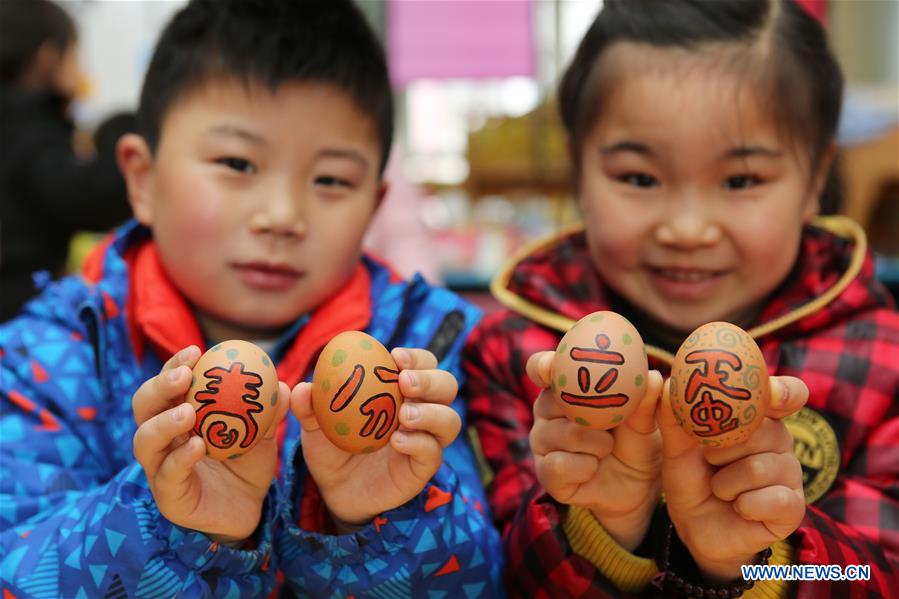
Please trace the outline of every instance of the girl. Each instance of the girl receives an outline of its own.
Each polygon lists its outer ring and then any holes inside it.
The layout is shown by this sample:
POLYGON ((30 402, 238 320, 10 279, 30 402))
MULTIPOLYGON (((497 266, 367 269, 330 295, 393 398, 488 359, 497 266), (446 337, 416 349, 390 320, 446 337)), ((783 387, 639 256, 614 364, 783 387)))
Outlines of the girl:
POLYGON ((844 218, 815 219, 830 168, 842 93, 842 77, 819 24, 790 0, 668 1, 608 0, 583 40, 560 86, 559 100, 574 166, 576 194, 585 227, 528 248, 494 281, 494 293, 509 308, 486 319, 468 343, 468 391, 483 450, 494 475, 488 493, 508 547, 507 579, 513 595, 604 597, 659 592, 698 596, 842 596, 861 591, 877 597, 894 596, 899 586, 899 505, 896 494, 899 465, 899 319, 882 287, 876 281, 862 231, 844 218), (727 449, 702 449, 675 424, 662 384, 678 346, 696 326, 720 319, 745 327, 759 343, 772 375, 772 402, 763 425, 745 444, 727 449), (565 419, 548 390, 550 357, 563 332, 584 315, 602 309, 618 311, 633 321, 647 343, 652 373, 648 392, 637 411, 614 431, 591 431, 565 419), (801 582, 744 580, 742 566, 764 564, 871 565, 865 580, 801 582))

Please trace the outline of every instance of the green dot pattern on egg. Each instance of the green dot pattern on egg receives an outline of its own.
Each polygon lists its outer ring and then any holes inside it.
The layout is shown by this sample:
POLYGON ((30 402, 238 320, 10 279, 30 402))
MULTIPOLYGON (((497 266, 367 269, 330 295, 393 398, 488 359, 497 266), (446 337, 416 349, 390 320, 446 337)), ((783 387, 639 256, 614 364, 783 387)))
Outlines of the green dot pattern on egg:
POLYGON ((232 460, 240 457, 241 454, 233 454, 227 457, 228 460, 232 460))
POLYGON ((320 388, 321 388, 322 392, 327 393, 329 390, 331 386, 330 381, 330 379, 325 379, 321 384, 320 388))
POLYGON ((560 387, 565 387, 565 386, 567 382, 567 378, 565 374, 559 376, 559 378, 558 382, 560 387))
POLYGON ((270 364, 270 362, 268 358, 264 355, 260 355, 260 358, 262 362, 265 366, 269 366, 270 364))
POLYGON ((603 314, 596 314, 590 318, 590 322, 599 322, 603 319, 605 315, 603 314))
POLYGON ((644 380, 642 375, 638 374, 635 378, 635 384, 636 386, 640 386, 642 385, 644 380))
POLYGON ((629 345, 632 343, 632 339, 630 335, 628 334, 624 334, 622 340, 624 345, 629 345))
POLYGON ((279 392, 275 391, 272 396, 271 401, 271 406, 275 406, 277 402, 278 397, 278 393, 279 392))
POLYGON ((363 454, 369 454, 374 452, 375 451, 375 447, 371 446, 367 446, 361 450, 362 455, 363 454))
POLYGON ((363 337, 360 341, 360 347, 364 350, 370 350, 374 347, 373 346, 370 340, 363 337))
POLYGON ((350 426, 343 422, 339 422, 335 424, 335 429, 338 435, 345 436, 350 434, 350 426))
POLYGON ((558 346, 557 353, 562 354, 566 351, 567 347, 567 343, 563 342, 558 346))
POLYGON ((229 360, 234 360, 238 357, 239 353, 240 352, 236 349, 233 349, 233 348, 226 351, 226 355, 229 360))
POLYGON ((336 367, 343 363, 347 358, 347 354, 345 350, 341 349, 337 349, 332 358, 331 363, 333 367, 336 367))
POLYGON ((221 344, 218 344, 214 346, 210 351, 214 352, 218 352, 221 348, 221 344))
POLYGON ((583 426, 589 426, 589 422, 585 419, 581 417, 576 417, 575 420, 576 423, 583 426))
POLYGON ((195 385, 196 383, 196 377, 192 375, 191 386, 195 385))
POLYGON ((619 414, 617 415, 615 415, 612 419, 612 423, 615 424, 616 424, 622 421, 623 419, 623 415, 619 414))

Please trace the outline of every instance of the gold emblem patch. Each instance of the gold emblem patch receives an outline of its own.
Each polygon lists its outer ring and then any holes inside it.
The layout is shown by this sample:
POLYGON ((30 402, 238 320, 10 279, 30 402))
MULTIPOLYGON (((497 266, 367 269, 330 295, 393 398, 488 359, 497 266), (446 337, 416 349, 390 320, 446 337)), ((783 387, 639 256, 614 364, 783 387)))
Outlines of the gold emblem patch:
POLYGON ((825 418, 811 408, 803 407, 799 412, 783 419, 794 439, 794 452, 802 467, 804 493, 808 504, 814 503, 828 491, 836 479, 840 465, 840 448, 835 432, 825 418))

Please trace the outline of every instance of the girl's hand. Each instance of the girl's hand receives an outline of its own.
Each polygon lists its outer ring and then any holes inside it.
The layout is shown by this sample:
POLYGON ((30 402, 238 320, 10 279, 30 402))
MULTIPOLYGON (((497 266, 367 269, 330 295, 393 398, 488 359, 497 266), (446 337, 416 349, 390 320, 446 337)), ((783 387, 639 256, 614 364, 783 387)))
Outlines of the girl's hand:
POLYGON ((626 549, 634 550, 644 538, 660 495, 661 437, 657 429, 655 412, 663 377, 656 371, 650 371, 646 393, 637 409, 617 427, 608 431, 590 429, 574 423, 564 415, 556 399, 548 389, 551 384, 551 364, 554 352, 536 352, 528 361, 526 369, 531 381, 543 388, 534 405, 534 423, 530 435, 530 444, 534 456, 538 480, 550 495, 561 503, 589 508, 609 534, 626 549))
POLYGON ((702 447, 678 425, 671 410, 666 383, 659 418, 663 441, 662 481, 669 514, 679 536, 706 578, 714 582, 728 581, 741 577, 740 565, 751 563, 757 553, 785 538, 796 529, 804 516, 805 504, 800 463, 793 453, 793 439, 781 419, 801 409, 808 397, 808 389, 802 381, 794 377, 771 377, 771 403, 762 424, 748 440, 736 446, 720 449, 702 447))
POLYGON ((461 429, 461 418, 450 406, 457 394, 458 384, 452 373, 437 369, 437 360, 432 353, 422 349, 395 348, 391 353, 400 370, 399 387, 405 401, 399 412, 399 429, 392 434, 388 445, 370 454, 351 454, 333 445, 322 432, 313 412, 310 383, 299 383, 292 391, 290 397, 291 409, 302 425, 302 448, 306 463, 339 530, 343 532, 366 524, 379 514, 402 505, 420 493, 442 463, 442 449, 454 441, 461 429))
POLYGON ((289 391, 286 383, 280 382, 275 420, 254 448, 235 460, 217 461, 206 457, 205 442, 191 432, 196 416, 194 409, 185 402, 185 395, 191 384, 191 369, 202 354, 195 345, 183 349, 165 363, 159 374, 144 382, 132 398, 133 414, 138 427, 133 439, 134 455, 145 471, 150 488, 161 514, 174 524, 206 533, 214 540, 231 545, 238 545, 255 531, 260 521, 263 502, 268 492, 277 467, 277 448, 273 433, 287 412, 289 391))

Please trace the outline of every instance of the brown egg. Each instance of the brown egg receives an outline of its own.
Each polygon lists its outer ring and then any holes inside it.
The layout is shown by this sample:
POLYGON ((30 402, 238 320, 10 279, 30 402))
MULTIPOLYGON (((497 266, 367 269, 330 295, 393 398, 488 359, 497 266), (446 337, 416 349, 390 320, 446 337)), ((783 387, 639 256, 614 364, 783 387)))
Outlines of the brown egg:
POLYGON ((641 336, 629 321, 615 312, 601 311, 587 315, 576 323, 561 339, 552 362, 552 390, 566 416, 577 423, 590 428, 604 430, 615 427, 635 410, 646 389, 648 370, 647 356, 641 336))
POLYGON ((217 344, 202 355, 193 369, 193 380, 186 399, 195 409, 197 417, 193 431, 204 439, 209 457, 219 460, 236 458, 252 449, 266 434, 275 416, 278 393, 278 376, 272 361, 262 349, 251 343, 240 340, 229 340, 217 344))
POLYGON ((770 390, 767 368, 761 352, 754 340, 741 328, 726 322, 712 322, 697 328, 679 348, 672 366, 670 381, 670 401, 675 417, 684 429, 705 445, 715 447, 729 447, 745 441, 760 425, 770 400, 770 390))
POLYGON ((398 415, 402 400, 398 383, 399 370, 387 349, 377 339, 358 331, 347 331, 336 336, 324 347, 316 363, 312 383, 313 409, 322 431, 333 444, 350 453, 370 453, 384 446, 398 426, 398 415))

